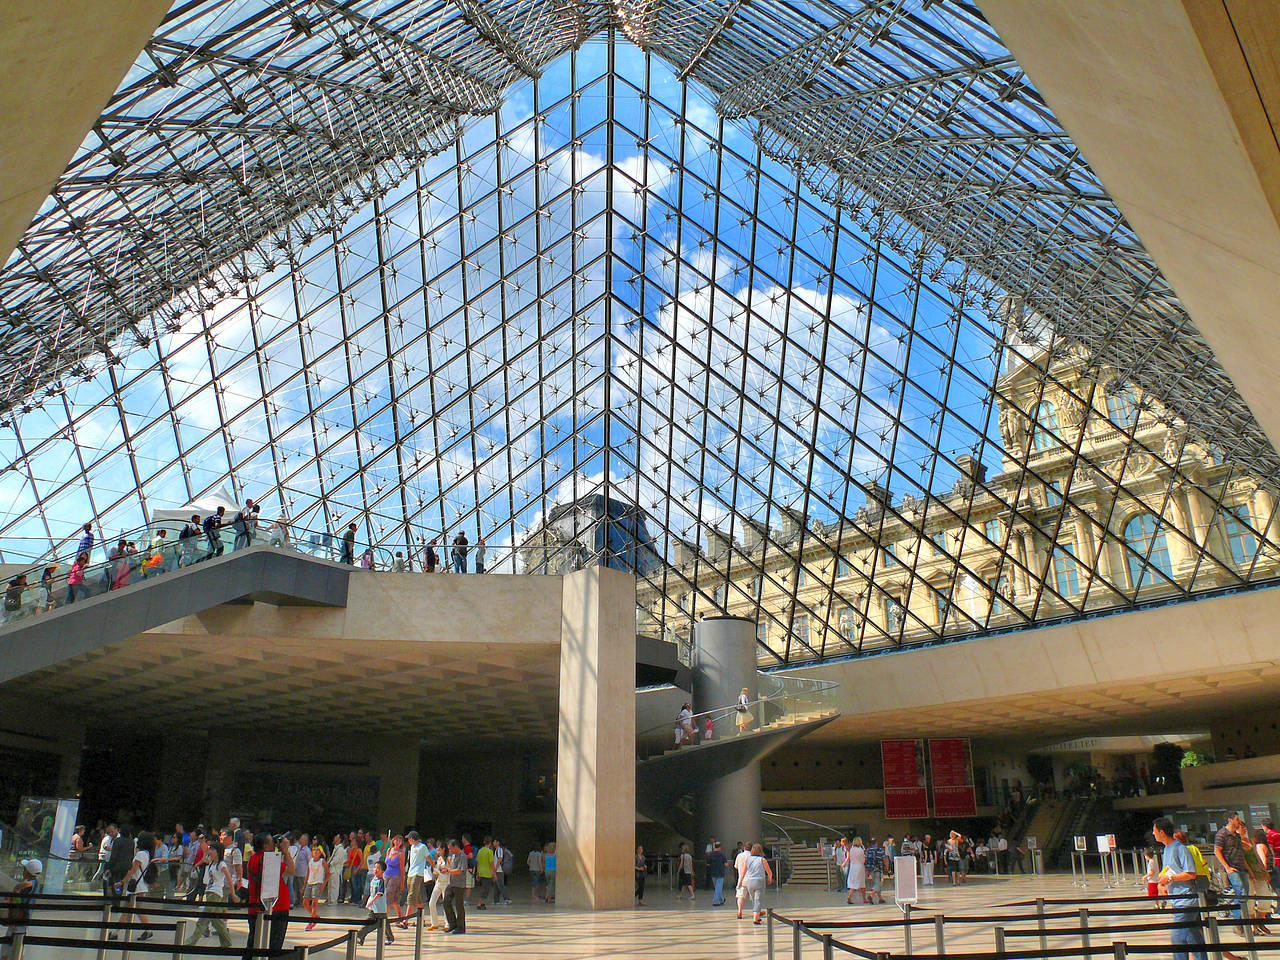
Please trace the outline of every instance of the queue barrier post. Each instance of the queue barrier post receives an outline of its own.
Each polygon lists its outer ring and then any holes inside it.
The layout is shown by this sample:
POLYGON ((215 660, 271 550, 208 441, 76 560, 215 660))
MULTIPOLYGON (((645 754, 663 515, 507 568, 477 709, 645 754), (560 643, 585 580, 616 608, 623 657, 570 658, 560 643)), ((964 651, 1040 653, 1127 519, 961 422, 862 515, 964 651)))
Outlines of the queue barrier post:
POLYGON ((1042 951, 1047 951, 1048 947, 1047 943, 1045 911, 1045 899, 1042 897, 1036 897, 1037 925, 1040 933, 1039 937, 1040 945, 1042 951))
POLYGON ((384 918, 377 921, 375 959, 378 960, 384 960, 385 946, 388 921, 384 918))
MULTIPOLYGON (((128 960, 129 952, 129 944, 131 940, 132 932, 127 926, 121 933, 121 941, 122 945, 121 949, 120 960, 128 960)), ((136 894, 132 894, 127 897, 128 910, 121 916, 130 917, 134 916, 134 910, 136 907, 136 894)))
POLYGON ((774 912, 773 908, 767 908, 766 913, 766 930, 767 952, 767 960, 774 960, 774 912))
POLYGON ((308 960, 309 947, 304 945, 296 946, 292 952, 292 960, 308 960))
POLYGON ((829 933, 823 933, 821 939, 823 955, 823 960, 833 960, 833 948, 832 944, 833 936, 829 933))
POLYGON ((21 932, 13 932, 11 936, 11 941, 9 955, 12 960, 23 960, 25 933, 21 932))
POLYGON ((1127 956, 1127 946, 1125 942, 1122 941, 1118 941, 1113 944, 1113 953, 1116 960, 1126 960, 1127 956))
POLYGON ((1221 940, 1217 916, 1208 915, 1206 921, 1209 933, 1209 943, 1212 948, 1212 953, 1216 960, 1223 960, 1223 956, 1221 948, 1221 940))
POLYGON ((791 920, 792 928, 793 952, 793 960, 801 960, 801 929, 799 920, 791 920))
POLYGON ((96 956, 96 960, 105 960, 105 956, 107 947, 107 938, 108 930, 107 925, 111 919, 111 902, 104 903, 102 914, 102 932, 96 956))
POLYGON ((1080 908, 1079 913, 1081 932, 1081 942, 1083 955, 1087 957, 1090 946, 1089 923, 1089 912, 1087 908, 1080 908))
POLYGON ((1006 940, 1004 927, 998 925, 994 928, 995 938, 995 952, 998 957, 1003 957, 1006 950, 1006 940))
POLYGON ((357 934, 355 930, 349 930, 346 937, 345 950, 345 960, 356 960, 357 956, 357 934))
POLYGON ((940 914, 934 917, 936 948, 937 955, 945 955, 945 916, 940 914))
POLYGON ((187 935, 188 920, 184 919, 179 919, 175 924, 175 928, 173 944, 172 960, 180 960, 183 945, 187 935))
MULTIPOLYGON (((1258 960, 1258 955, 1255 944, 1255 936, 1253 922, 1246 922, 1242 925, 1244 932, 1244 936, 1247 943, 1250 960, 1258 960)), ((1244 909, 1250 911, 1253 909, 1247 900, 1244 909)))
POLYGON ((422 949, 423 927, 423 910, 419 907, 416 912, 416 923, 414 937, 414 956, 415 960, 420 960, 422 949))
POLYGON ((913 906, 909 903, 905 903, 903 907, 904 939, 905 956, 912 956, 911 910, 913 906))

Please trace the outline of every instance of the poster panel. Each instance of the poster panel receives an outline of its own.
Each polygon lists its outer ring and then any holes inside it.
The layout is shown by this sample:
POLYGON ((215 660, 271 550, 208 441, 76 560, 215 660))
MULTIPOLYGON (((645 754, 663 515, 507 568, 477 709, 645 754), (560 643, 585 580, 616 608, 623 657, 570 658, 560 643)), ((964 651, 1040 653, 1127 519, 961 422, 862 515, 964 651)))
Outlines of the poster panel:
POLYGON ((928 817, 928 800, 924 756, 924 741, 920 739, 894 739, 881 741, 884 808, 886 819, 923 819, 928 817))
POLYGON ((970 817, 976 815, 976 794, 973 777, 970 740, 966 738, 950 738, 946 739, 930 739, 929 744, 930 769, 932 778, 934 815, 939 818, 950 817, 970 817))

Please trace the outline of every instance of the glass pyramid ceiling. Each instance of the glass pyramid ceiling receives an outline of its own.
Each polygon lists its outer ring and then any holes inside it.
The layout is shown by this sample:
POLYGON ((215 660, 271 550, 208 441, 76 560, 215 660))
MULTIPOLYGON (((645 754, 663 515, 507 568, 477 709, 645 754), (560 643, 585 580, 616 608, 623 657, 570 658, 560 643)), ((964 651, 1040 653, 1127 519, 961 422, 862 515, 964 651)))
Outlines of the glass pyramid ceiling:
MULTIPOLYGON (((642 564, 637 617, 643 631, 675 636, 700 614, 723 609, 760 617, 762 654, 788 663, 1027 624, 1270 581, 1275 576, 1275 453, 1100 185, 974 8, 965 4, 532 4, 318 3, 187 3, 174 7, 0 276, 8 416, 0 442, 0 545, 9 560, 63 546, 90 516, 107 535, 215 491, 254 498, 301 529, 336 530, 354 518, 369 543, 406 548, 462 530, 488 537, 499 572, 537 568, 521 545, 545 545, 567 506, 600 499, 642 519, 645 549, 663 562, 642 564)), ((614 562, 615 545, 582 535, 588 510, 554 539, 586 545, 592 561, 614 562)))

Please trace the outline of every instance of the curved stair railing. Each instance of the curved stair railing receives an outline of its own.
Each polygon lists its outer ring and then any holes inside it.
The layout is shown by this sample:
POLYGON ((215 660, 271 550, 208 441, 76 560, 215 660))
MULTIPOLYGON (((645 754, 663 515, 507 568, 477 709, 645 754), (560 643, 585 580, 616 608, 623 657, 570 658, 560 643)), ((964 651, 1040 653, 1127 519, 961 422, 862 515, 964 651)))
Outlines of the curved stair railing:
POLYGON ((839 685, 835 681, 811 679, 781 674, 762 674, 759 678, 759 687, 764 693, 746 705, 750 718, 743 729, 738 726, 739 704, 733 703, 695 713, 682 724, 678 719, 640 731, 637 735, 637 756, 642 761, 679 750, 771 731, 828 716, 836 711, 833 692, 839 685))

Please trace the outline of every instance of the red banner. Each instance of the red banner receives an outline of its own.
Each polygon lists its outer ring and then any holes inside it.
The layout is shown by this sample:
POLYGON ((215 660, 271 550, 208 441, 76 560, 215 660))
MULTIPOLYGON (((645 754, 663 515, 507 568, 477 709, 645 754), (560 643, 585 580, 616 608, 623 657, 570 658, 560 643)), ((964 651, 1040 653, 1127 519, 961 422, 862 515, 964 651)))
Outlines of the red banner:
POLYGON ((968 817, 976 815, 976 796, 973 777, 970 741, 966 738, 931 739, 929 743, 930 767, 932 779, 934 812, 936 817, 968 817))
POLYGON ((924 741, 919 739, 881 740, 884 805, 886 819, 923 819, 928 817, 928 801, 924 762, 924 741))

